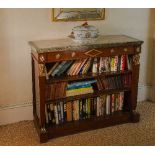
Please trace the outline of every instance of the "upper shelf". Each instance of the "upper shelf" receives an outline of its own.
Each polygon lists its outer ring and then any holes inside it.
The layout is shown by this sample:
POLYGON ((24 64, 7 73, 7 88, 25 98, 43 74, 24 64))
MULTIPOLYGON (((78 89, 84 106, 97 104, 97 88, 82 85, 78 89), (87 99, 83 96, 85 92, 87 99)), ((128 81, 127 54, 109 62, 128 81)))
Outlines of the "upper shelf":
POLYGON ((49 84, 62 81, 70 81, 79 80, 86 79, 90 79, 102 76, 114 76, 127 74, 131 74, 133 72, 130 70, 126 70, 128 71, 123 71, 109 72, 99 73, 93 74, 95 73, 90 73, 82 75, 66 76, 55 77, 51 78, 48 80, 46 80, 46 84, 49 84))

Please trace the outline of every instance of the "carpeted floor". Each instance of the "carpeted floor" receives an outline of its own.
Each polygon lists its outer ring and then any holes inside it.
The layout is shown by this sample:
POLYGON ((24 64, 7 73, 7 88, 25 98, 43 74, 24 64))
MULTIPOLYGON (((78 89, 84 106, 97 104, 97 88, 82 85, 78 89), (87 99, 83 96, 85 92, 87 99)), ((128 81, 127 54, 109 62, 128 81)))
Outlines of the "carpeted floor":
POLYGON ((155 103, 145 102, 143 103, 139 103, 137 109, 137 111, 141 114, 141 118, 139 123, 134 123, 136 124, 129 123, 101 129, 81 133, 67 136, 54 139, 51 140, 46 143, 40 144, 39 141, 36 130, 32 121, 24 121, 8 125, 2 126, 0 126, 0 145, 4 146, 5 145, 60 145, 58 146, 67 145, 94 145, 92 146, 99 145, 104 145, 108 146, 115 145, 125 145, 129 146, 142 145, 155 145, 155 103))

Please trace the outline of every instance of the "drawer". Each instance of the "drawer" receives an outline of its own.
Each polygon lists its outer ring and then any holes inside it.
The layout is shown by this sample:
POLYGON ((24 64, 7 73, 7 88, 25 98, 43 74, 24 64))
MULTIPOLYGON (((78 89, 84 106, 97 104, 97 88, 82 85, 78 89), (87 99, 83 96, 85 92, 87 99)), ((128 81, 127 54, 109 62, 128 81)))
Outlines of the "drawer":
POLYGON ((82 51, 68 51, 52 52, 47 52, 46 55, 46 62, 53 62, 67 60, 71 60, 87 58, 92 57, 103 57, 119 55, 126 54, 134 54, 134 47, 130 46, 128 47, 115 47, 109 48, 93 49, 82 51))
POLYGON ((108 52, 109 56, 119 55, 128 54, 134 54, 135 50, 135 48, 131 46, 127 46, 129 47, 120 47, 108 48, 107 50, 107 54, 108 52))

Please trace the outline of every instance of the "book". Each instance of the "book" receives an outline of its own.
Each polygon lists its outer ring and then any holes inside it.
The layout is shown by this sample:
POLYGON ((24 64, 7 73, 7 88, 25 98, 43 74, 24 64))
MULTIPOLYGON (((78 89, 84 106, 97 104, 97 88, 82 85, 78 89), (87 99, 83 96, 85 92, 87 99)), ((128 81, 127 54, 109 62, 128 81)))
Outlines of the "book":
POLYGON ((125 71, 126 63, 126 57, 127 56, 123 55, 121 57, 121 62, 120 69, 121 71, 125 71))
POLYGON ((92 93, 94 92, 92 86, 84 88, 73 89, 69 90, 66 91, 66 97, 70 96, 79 95, 83 94, 92 93))
POLYGON ((112 114, 115 110, 115 94, 112 94, 111 97, 111 112, 112 114))
POLYGON ((57 67, 59 64, 59 62, 56 62, 51 68, 48 72, 47 75, 50 76, 57 67))
POLYGON ((54 114, 54 106, 51 102, 50 107, 50 111, 52 122, 52 124, 55 124, 56 122, 54 114))
POLYGON ((76 72, 76 76, 77 75, 81 72, 80 71, 83 67, 87 61, 87 59, 86 59, 82 60, 82 61, 79 67, 76 72))
POLYGON ((57 124, 59 124, 59 119, 58 114, 57 105, 54 105, 54 112, 56 123, 57 124))
POLYGON ((70 67, 73 62, 74 61, 67 61, 62 68, 58 71, 56 75, 59 76, 63 74, 65 71, 66 73, 66 70, 70 67))
POLYGON ((106 100, 106 115, 109 115, 110 113, 110 95, 107 95, 106 100))
POLYGON ((85 85, 89 85, 97 82, 97 80, 90 80, 86 81, 74 82, 68 84, 67 87, 67 89, 74 89, 75 87, 79 87, 85 85))
POLYGON ((80 74, 86 74, 88 72, 92 65, 92 59, 90 57, 86 62, 84 66, 83 65, 81 72, 80 70, 80 74))
POLYGON ((51 74, 53 76, 55 76, 59 71, 65 64, 67 61, 62 61, 55 69, 51 74))
POLYGON ((119 97, 119 104, 118 109, 121 110, 123 109, 124 96, 124 92, 120 92, 119 97))
POLYGON ((66 106, 67 112, 67 121, 72 121, 72 102, 67 102, 66 106))
POLYGON ((65 102, 63 105, 63 117, 64 115, 63 119, 64 117, 64 122, 68 121, 67 120, 67 104, 65 102))
POLYGON ((94 58, 92 70, 92 73, 97 73, 98 71, 98 67, 97 69, 98 65, 97 62, 97 58, 94 58))
POLYGON ((76 60, 72 65, 68 71, 67 70, 67 75, 72 75, 76 67, 80 60, 76 60))

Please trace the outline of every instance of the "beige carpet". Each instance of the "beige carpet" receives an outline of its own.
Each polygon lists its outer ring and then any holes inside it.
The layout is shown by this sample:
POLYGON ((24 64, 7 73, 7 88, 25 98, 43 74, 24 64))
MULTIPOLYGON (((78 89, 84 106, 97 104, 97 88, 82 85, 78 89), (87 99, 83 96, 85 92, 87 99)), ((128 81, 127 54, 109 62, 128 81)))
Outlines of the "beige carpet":
POLYGON ((51 140, 46 143, 40 144, 39 141, 36 130, 35 131, 34 125, 32 121, 23 121, 18 123, 2 126, 0 126, 0 145, 60 145, 58 146, 65 145, 109 145, 143 145, 155 145, 155 103, 145 102, 143 103, 139 103, 137 109, 137 111, 141 114, 141 118, 139 123, 134 123, 136 124, 129 123, 106 128, 102 129, 95 130, 67 136, 54 139, 51 140))

